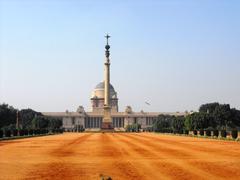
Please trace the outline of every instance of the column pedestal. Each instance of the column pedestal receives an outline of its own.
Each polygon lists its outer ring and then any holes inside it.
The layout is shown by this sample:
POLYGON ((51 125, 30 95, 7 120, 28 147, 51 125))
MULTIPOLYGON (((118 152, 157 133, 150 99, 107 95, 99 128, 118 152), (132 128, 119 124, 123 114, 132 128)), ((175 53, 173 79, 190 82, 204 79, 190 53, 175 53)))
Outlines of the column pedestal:
POLYGON ((111 108, 108 106, 104 106, 104 113, 103 120, 101 128, 102 130, 113 131, 114 129, 112 124, 111 113, 111 108))

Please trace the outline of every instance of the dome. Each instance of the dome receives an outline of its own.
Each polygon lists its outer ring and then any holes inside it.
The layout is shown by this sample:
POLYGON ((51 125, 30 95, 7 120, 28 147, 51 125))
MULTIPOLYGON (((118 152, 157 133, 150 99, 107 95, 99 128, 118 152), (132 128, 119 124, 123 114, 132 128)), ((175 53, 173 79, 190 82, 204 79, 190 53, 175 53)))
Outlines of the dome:
MULTIPOLYGON (((95 88, 96 89, 104 89, 105 87, 105 83, 103 82, 99 83, 95 88)), ((115 91, 113 86, 110 84, 110 92, 111 90, 115 91)))
MULTIPOLYGON (((98 84, 95 88, 92 94, 91 98, 104 98, 104 90, 105 84, 106 83, 102 82, 98 84)), ((110 83, 110 98, 117 98, 117 94, 114 89, 114 88, 110 83)))

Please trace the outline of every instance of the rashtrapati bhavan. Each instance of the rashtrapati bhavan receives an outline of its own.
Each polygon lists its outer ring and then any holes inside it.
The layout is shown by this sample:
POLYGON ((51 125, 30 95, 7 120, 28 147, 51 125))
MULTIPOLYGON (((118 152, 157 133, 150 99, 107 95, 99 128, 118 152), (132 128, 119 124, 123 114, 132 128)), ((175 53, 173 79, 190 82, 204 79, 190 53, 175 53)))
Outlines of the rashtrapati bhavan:
POLYGON ((43 112, 42 114, 46 116, 61 118, 63 122, 63 128, 66 130, 70 130, 77 129, 80 127, 84 128, 87 131, 98 131, 102 130, 119 131, 125 131, 125 128, 129 125, 136 123, 140 124, 142 129, 145 129, 151 126, 160 114, 176 115, 184 115, 184 113, 171 113, 149 112, 143 112, 145 111, 138 112, 134 112, 130 106, 127 106, 124 112, 119 112, 118 103, 119 99, 118 99, 116 91, 110 82, 110 46, 108 42, 110 36, 106 35, 107 44, 105 45, 104 81, 99 83, 95 88, 92 93, 91 98, 91 112, 86 112, 82 106, 79 106, 75 112, 68 112, 70 111, 62 112, 43 112))

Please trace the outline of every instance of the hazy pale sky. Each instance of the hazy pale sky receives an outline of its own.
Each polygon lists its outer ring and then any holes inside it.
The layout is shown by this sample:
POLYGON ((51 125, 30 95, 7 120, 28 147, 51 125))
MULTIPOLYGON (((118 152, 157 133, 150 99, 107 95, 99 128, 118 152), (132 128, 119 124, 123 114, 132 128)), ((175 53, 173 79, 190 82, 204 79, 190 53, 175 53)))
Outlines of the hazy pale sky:
POLYGON ((230 103, 232 107, 240 108, 240 0, 203 0, 199 1, 189 0, 124 0, 118 1, 108 0, 37 0, 0 0, 0 103, 5 102, 17 108, 31 108, 38 111, 75 111, 78 106, 82 105, 89 111, 91 92, 98 83, 103 80, 104 47, 105 43, 104 35, 108 32, 111 36, 110 41, 111 49, 111 82, 118 93, 120 110, 124 110, 126 105, 131 105, 134 111, 174 111, 197 110, 201 104, 211 102, 230 103), (145 101, 149 102, 151 106, 146 105, 145 101))

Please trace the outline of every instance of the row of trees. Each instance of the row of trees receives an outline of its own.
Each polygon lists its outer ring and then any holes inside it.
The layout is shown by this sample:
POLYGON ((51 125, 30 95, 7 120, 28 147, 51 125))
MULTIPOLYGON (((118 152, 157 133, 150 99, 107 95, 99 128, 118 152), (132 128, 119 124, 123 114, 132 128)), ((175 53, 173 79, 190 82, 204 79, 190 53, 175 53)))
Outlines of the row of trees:
POLYGON ((226 104, 212 103, 208 103, 210 104, 205 104, 201 106, 200 105, 199 112, 195 112, 186 116, 186 117, 182 116, 178 116, 160 115, 156 121, 154 123, 152 127, 152 130, 158 132, 168 132, 181 133, 196 130, 196 131, 209 130, 232 130, 236 129, 240 127, 240 111, 235 109, 230 109, 230 105, 226 104))
POLYGON ((50 133, 52 134, 63 133, 63 129, 55 129, 51 130, 51 132, 47 129, 3 129, 5 130, 0 129, 0 138, 6 137, 6 138, 18 136, 28 136, 45 135, 50 133))
POLYGON ((3 131, 18 129, 18 130, 22 129, 27 130, 34 130, 38 129, 42 130, 43 129, 51 130, 56 130, 61 128, 62 126, 62 120, 57 118, 46 117, 44 116, 39 112, 37 112, 31 109, 23 109, 19 111, 11 106, 10 106, 6 104, 1 104, 0 107, 0 129, 5 130, 3 131), (19 126, 17 128, 17 118, 19 126))

